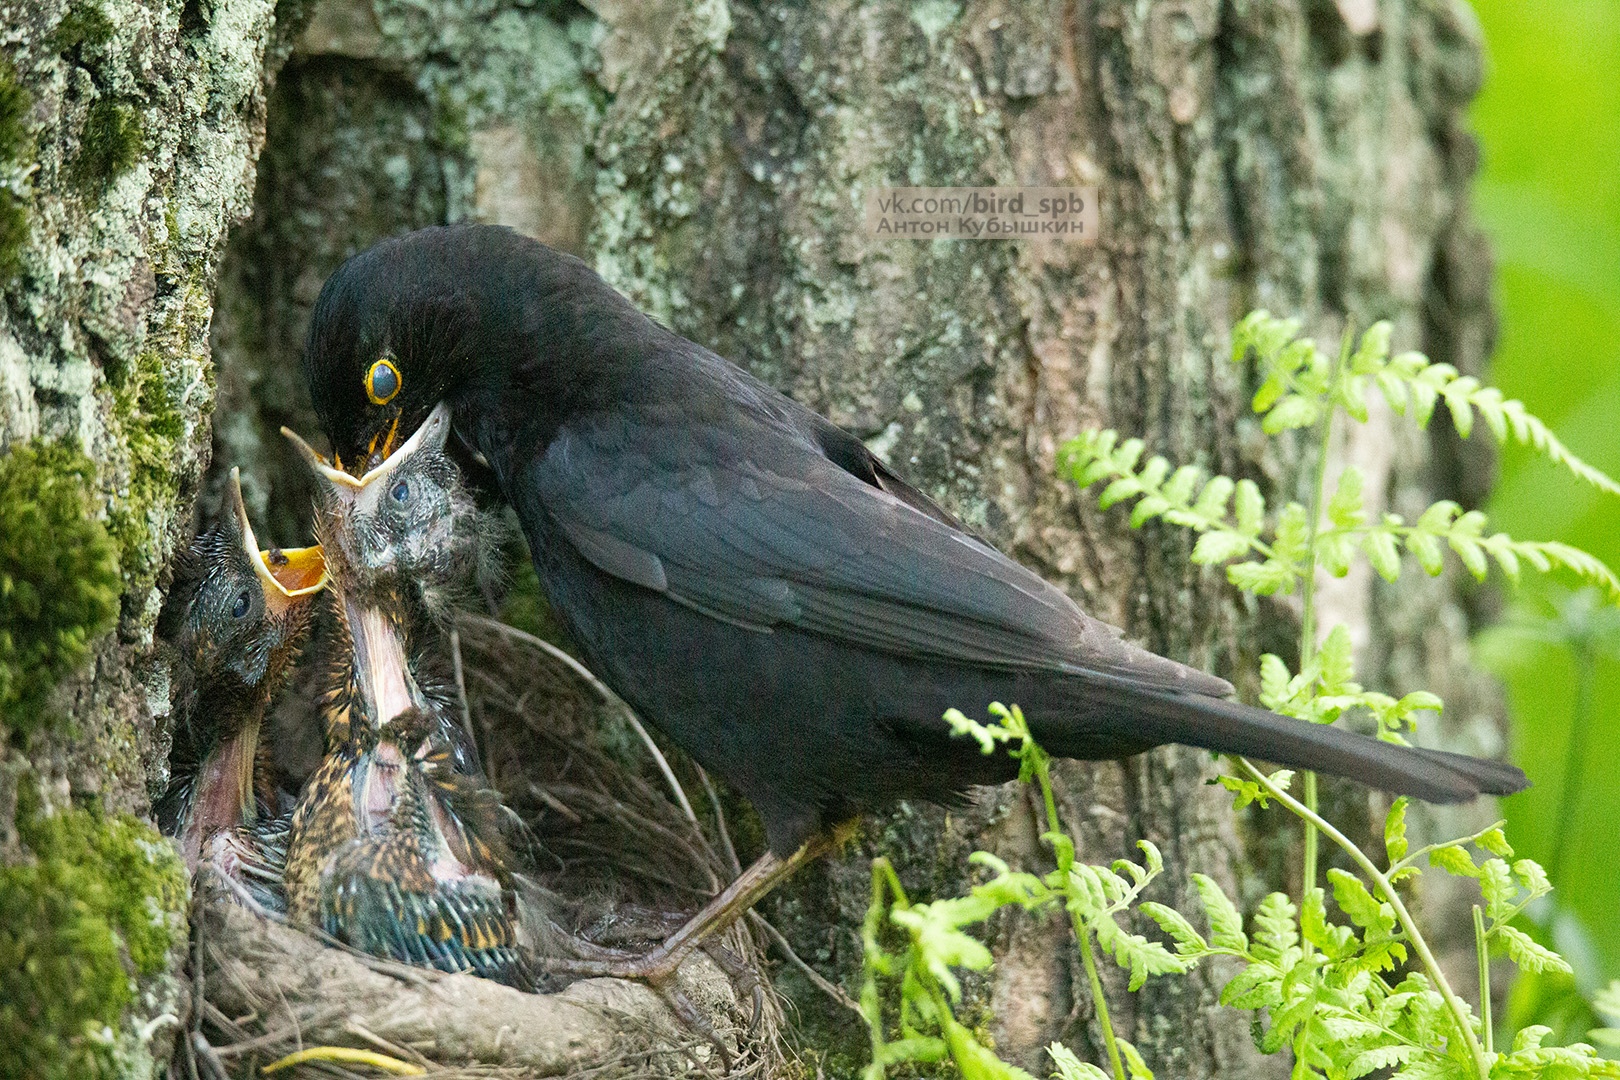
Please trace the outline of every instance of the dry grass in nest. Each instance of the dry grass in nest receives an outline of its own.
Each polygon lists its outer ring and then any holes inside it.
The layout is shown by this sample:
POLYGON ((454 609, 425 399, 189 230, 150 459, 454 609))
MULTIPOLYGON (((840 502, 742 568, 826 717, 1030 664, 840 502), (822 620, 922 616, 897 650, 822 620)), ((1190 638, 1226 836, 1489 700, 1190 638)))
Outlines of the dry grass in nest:
MULTIPOLYGON (((530 994, 466 975, 448 975, 362 955, 248 911, 205 882, 199 885, 192 960, 195 995, 201 1002, 175 1060, 179 1075, 194 1080, 258 1076, 265 1066, 310 1047, 344 1047, 422 1070, 416 1074, 437 1078, 687 1076, 772 1078, 794 1072, 784 1046, 781 1008, 766 976, 758 922, 736 926, 723 940, 725 969, 701 952, 682 965, 678 991, 714 1029, 708 1036, 678 1021, 664 996, 641 984, 609 979, 584 979, 550 993, 530 994)), ((735 876, 738 866, 718 800, 695 764, 667 758, 633 716, 585 670, 544 642, 481 616, 462 615, 449 644, 468 723, 490 779, 521 823, 509 839, 521 872, 520 921, 540 954, 566 955, 570 935, 621 948, 640 948, 659 939, 735 876), (695 786, 704 804, 701 818, 687 794, 695 786)), ((332 1056, 262 1074, 274 1077, 373 1077, 389 1075, 376 1065, 332 1056)))

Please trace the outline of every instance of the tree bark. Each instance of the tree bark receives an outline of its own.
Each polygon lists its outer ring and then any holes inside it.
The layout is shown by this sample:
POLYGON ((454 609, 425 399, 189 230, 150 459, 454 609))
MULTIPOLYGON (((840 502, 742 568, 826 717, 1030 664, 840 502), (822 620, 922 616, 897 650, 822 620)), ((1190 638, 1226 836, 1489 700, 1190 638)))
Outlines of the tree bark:
POLYGON ((185 952, 186 881, 178 860, 150 827, 137 820, 167 775, 167 671, 151 645, 168 558, 189 529, 189 507, 207 451, 214 382, 208 339, 216 274, 228 227, 249 210, 270 85, 301 21, 299 0, 217 0, 201 3, 24 0, 0 4, 0 253, 5 298, 0 307, 0 522, 0 681, 6 682, 0 731, 0 1073, 11 1076, 151 1075, 169 1056, 182 994, 173 974, 185 952))
MULTIPOLYGON (((162 671, 146 658, 159 574, 205 458, 209 379, 217 380, 212 477, 241 464, 252 508, 278 543, 304 542, 309 491, 275 429, 315 427, 295 366, 310 303, 341 259, 386 235, 439 221, 498 220, 585 257, 640 307, 846 426, 965 520, 1151 648, 1222 673, 1250 691, 1261 651, 1293 658, 1298 616, 1288 600, 1245 603, 1215 574, 1190 567, 1187 536, 1097 511, 1053 476, 1057 447, 1093 425, 1139 435, 1171 459, 1257 480, 1272 498, 1295 496, 1311 462, 1306 448, 1263 440, 1247 411, 1248 371, 1225 362, 1230 324, 1254 306, 1299 316, 1320 340, 1389 317, 1398 345, 1476 371, 1490 346, 1489 259, 1465 204, 1475 153, 1462 114, 1480 79, 1479 39, 1463 2, 998 0, 798 4, 605 0, 531 5, 511 0, 321 0, 274 89, 250 221, 235 229, 216 286, 215 255, 227 220, 247 209, 267 87, 290 19, 259 1, 151 13, 146 35, 120 24, 114 40, 134 93, 158 107, 135 166, 96 198, 69 194, 64 171, 90 100, 106 92, 78 60, 43 45, 56 22, 11 12, 12 60, 34 97, 41 165, 31 178, 35 228, 7 297, 6 442, 79 434, 100 463, 97 492, 112 524, 141 523, 125 554, 120 625, 67 696, 78 734, 8 745, 3 823, 23 774, 138 813, 163 770, 162 671), (1100 244, 880 241, 862 231, 863 191, 878 184, 1096 184, 1104 233, 1100 244), (148 354, 155 365, 141 384, 179 425, 157 465, 134 453, 112 370, 148 354)), ((1063 815, 1089 861, 1108 862, 1151 838, 1168 864, 1153 899, 1189 907, 1188 872, 1207 872, 1247 896, 1297 882, 1296 831, 1271 816, 1235 819, 1203 753, 1168 748, 1123 763, 1061 767, 1063 815)), ((1033 870, 1048 864, 1028 797, 1011 788, 986 793, 963 811, 908 805, 867 822, 855 844, 792 883, 767 909, 804 961, 854 992, 871 855, 888 854, 915 898, 952 895, 969 885, 967 854, 980 847, 1033 870)), ((1465 664, 1471 605, 1450 576, 1391 593, 1361 574, 1326 590, 1327 622, 1350 623, 1369 686, 1440 691, 1452 706, 1434 738, 1454 748, 1493 753, 1500 738, 1496 700, 1465 664)), ((1063 923, 1013 916, 990 926, 996 969, 969 982, 963 1020, 992 1035, 1001 1054, 1044 1076, 1053 1039, 1101 1061, 1089 993, 1063 923)), ((1248 1016, 1216 1005, 1219 969, 1126 995, 1123 976, 1105 975, 1116 1025, 1164 1076, 1257 1076, 1287 1072, 1252 1049, 1248 1016)), ((1369 508, 1408 511, 1437 497, 1479 498, 1489 466, 1452 438, 1415 435, 1388 416, 1335 442, 1368 473, 1369 508)), ((784 964, 777 985, 795 1001, 806 1060, 851 1076, 866 1055, 860 1024, 784 964)), ((1365 826, 1374 807, 1364 792, 1329 788, 1331 811, 1365 826)), ((1424 897, 1439 926, 1454 897, 1424 897)), ((27 858, 8 830, 6 858, 27 858)))

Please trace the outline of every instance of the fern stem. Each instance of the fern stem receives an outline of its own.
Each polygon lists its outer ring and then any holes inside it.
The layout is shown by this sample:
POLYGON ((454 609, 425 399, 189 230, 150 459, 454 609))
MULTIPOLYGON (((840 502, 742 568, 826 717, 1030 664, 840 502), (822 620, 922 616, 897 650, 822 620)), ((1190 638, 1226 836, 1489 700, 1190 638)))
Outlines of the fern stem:
MULTIPOLYGON (((1302 603, 1299 656, 1300 670, 1305 670, 1316 654, 1316 615, 1315 608, 1318 541, 1334 418, 1338 411, 1335 392, 1349 357, 1352 340, 1351 328, 1347 323, 1340 348, 1330 370, 1328 404, 1317 424, 1315 472, 1308 503, 1308 530, 1304 565, 1302 571, 1302 603)), ((1315 885, 1317 879, 1319 838, 1313 825, 1306 821, 1303 827, 1303 855, 1301 897, 1315 885)), ((1317 778, 1314 771, 1306 770, 1303 779, 1304 804, 1314 813, 1317 808, 1317 778)))
POLYGON ((1430 978, 1440 993, 1459 1033, 1467 1046, 1481 1080, 1489 1080, 1489 1061, 1468 1019, 1466 1008, 1450 985, 1415 921, 1389 879, 1363 850, 1324 818, 1279 787, 1263 772, 1246 759, 1238 758, 1243 767, 1269 795, 1292 812, 1309 822, 1347 853, 1390 905, 1430 978))
POLYGON ((1082 959, 1090 985, 1096 1011, 1096 1017, 1101 1030, 1115 1080, 1127 1080, 1122 1060, 1112 1026, 1090 938, 1090 933, 1078 914, 1071 916, 1079 943, 1082 959))
POLYGON ((1489 826, 1470 835, 1452 840, 1431 843, 1413 850, 1397 861, 1392 862, 1387 872, 1392 878, 1399 871, 1409 866, 1415 866, 1422 857, 1440 848, 1477 843, 1479 839, 1492 830, 1502 828, 1506 823, 1505 819, 1498 819, 1489 826))
POLYGON ((1485 1054, 1490 1055, 1494 1053, 1494 1039, 1487 936, 1485 930, 1482 910, 1479 905, 1473 905, 1472 910, 1476 942, 1481 1010, 1482 1032, 1485 1054))
POLYGON ((863 1080, 885 1080, 886 1041, 883 1034, 883 1016, 876 983, 876 971, 872 959, 881 952, 878 942, 886 908, 909 908, 908 898, 890 861, 885 856, 877 856, 872 860, 871 871, 872 879, 871 900, 862 930, 863 946, 863 982, 860 1005, 869 1030, 872 1060, 862 1074, 863 1080), (892 898, 892 904, 885 905, 885 885, 892 898))
MULTIPOLYGON (((1318 872, 1319 850, 1319 833, 1307 820, 1303 827, 1302 899, 1306 891, 1315 887, 1318 872)), ((1317 775, 1314 771, 1306 770, 1303 774, 1302 792, 1306 806, 1315 812, 1318 803, 1317 775)), ((1308 951, 1311 947, 1310 943, 1306 942, 1304 946, 1308 951)))
POLYGON ((1593 647, 1589 638, 1583 638, 1575 646, 1576 692, 1559 793, 1558 811, 1553 820, 1561 824, 1556 830, 1546 869, 1549 879, 1557 880, 1563 868, 1569 839, 1575 831, 1580 811, 1581 791, 1587 756, 1586 745, 1593 699, 1596 665, 1593 647))
MULTIPOLYGON (((1083 963, 1090 984, 1096 1015, 1115 1080, 1127 1080, 1096 962, 1089 929, 1076 909, 1066 904, 1080 949, 1083 963)), ((1034 751, 1033 773, 1041 792, 1049 833, 1063 832, 1050 776, 1050 761, 1035 748, 1032 740, 1026 735, 1025 752, 1034 751)), ((1057 863, 1063 890, 1066 894, 1073 888, 1072 857, 1064 847, 1057 849, 1057 863)))

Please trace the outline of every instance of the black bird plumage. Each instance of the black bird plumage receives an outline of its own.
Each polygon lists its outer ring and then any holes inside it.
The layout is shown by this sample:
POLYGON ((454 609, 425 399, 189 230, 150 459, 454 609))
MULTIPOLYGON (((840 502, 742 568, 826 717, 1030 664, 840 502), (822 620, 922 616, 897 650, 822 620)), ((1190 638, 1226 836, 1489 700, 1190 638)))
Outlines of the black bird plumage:
POLYGON ((950 735, 940 716, 949 706, 980 716, 992 700, 1021 703, 1039 741, 1056 756, 1118 759, 1172 741, 1330 773, 1440 803, 1520 790, 1526 779, 1513 766, 1437 751, 1400 747, 1332 727, 1313 726, 1228 700, 1228 683, 1129 644, 1051 585, 977 538, 840 428, 638 311, 582 262, 499 227, 463 226, 424 230, 382 243, 345 263, 328 281, 315 308, 304 363, 317 412, 344 464, 358 471, 387 451, 389 430, 410 432, 439 400, 449 401, 464 448, 483 461, 522 522, 545 593, 593 669, 642 714, 753 802, 779 855, 846 818, 902 797, 948 800, 969 785, 1011 779, 1016 763, 950 735), (368 394, 368 373, 385 357, 399 379, 371 385, 394 394, 368 394))

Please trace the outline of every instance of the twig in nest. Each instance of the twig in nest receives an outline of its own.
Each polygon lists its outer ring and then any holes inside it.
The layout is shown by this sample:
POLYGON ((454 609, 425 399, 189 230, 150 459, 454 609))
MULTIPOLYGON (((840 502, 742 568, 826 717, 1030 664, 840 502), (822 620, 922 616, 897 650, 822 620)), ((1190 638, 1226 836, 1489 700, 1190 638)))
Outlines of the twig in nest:
MULTIPOLYGON (((565 651, 542 639, 501 622, 465 612, 467 621, 535 648, 562 664, 592 687, 604 701, 618 708, 649 751, 683 813, 706 849, 710 846, 684 788, 661 750, 634 712, 587 668, 565 651)), ((733 852, 732 863, 737 863, 733 852)))
POLYGON ((718 793, 705 770, 694 762, 694 766, 705 789, 716 819, 718 832, 732 872, 740 876, 742 868, 731 839, 718 793))
POLYGON ((229 1080, 229 1076, 220 1057, 202 1033, 198 1031, 191 1034, 190 1043, 195 1060, 201 1063, 210 1080, 229 1080))
MULTIPOLYGON (((627 713, 626 718, 653 756, 657 766, 669 785, 682 811, 697 833, 701 838, 703 832, 691 804, 686 795, 683 788, 662 752, 640 721, 632 714, 627 713)), ((705 847, 708 841, 704 838, 705 847)))
POLYGON ((542 639, 500 621, 470 613, 463 612, 462 617, 472 624, 535 648, 567 667, 598 694, 604 702, 627 708, 622 701, 592 672, 564 650, 542 639))
POLYGON ((459 632, 458 628, 452 623, 449 633, 449 646, 451 655, 453 678, 456 689, 463 729, 472 745, 477 763, 482 772, 484 753, 473 726, 466 686, 459 632))
POLYGON ((747 916, 755 926, 762 930, 775 945, 787 961, 799 971, 817 988, 838 1004, 859 1015, 863 1015, 859 1005, 840 987, 822 975, 796 954, 784 935, 757 911, 750 911, 747 916))
POLYGON ((581 824, 584 819, 571 808, 553 795, 542 785, 530 782, 528 786, 529 793, 574 824, 581 824))
POLYGON ((408 1076, 423 1076, 426 1071, 422 1066, 373 1051, 341 1046, 317 1046, 294 1052, 260 1069, 261 1073, 269 1073, 300 1064, 319 1061, 349 1063, 367 1065, 395 1075, 408 1076))
POLYGON ((400 1046, 375 1034, 356 1020, 349 1019, 344 1026, 345 1031, 376 1047, 379 1051, 402 1060, 411 1060, 425 1067, 432 1064, 428 1059, 415 1051, 400 1046))

